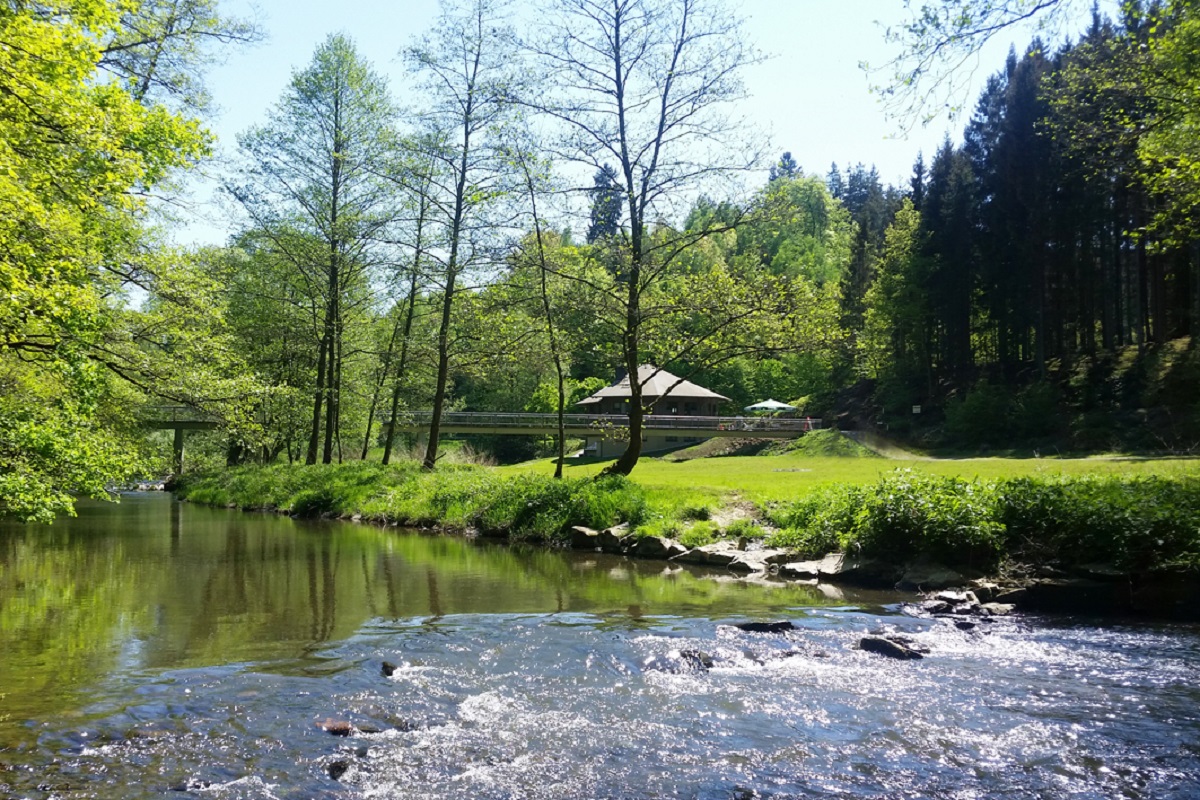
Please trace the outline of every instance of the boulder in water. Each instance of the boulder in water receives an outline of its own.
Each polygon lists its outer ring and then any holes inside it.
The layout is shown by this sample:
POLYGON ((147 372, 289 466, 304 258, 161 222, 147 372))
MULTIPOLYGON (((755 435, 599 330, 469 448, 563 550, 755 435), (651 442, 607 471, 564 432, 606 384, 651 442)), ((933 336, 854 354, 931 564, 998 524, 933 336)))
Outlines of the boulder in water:
POLYGON ((872 636, 868 636, 861 639, 858 646, 859 649, 899 660, 918 660, 923 658, 922 654, 906 645, 887 638, 872 636))
POLYGON ((657 671, 675 674, 697 673, 706 672, 713 667, 715 662, 711 655, 703 651, 690 649, 672 651, 664 656, 657 656, 649 658, 643 663, 643 669, 647 671, 657 671))
POLYGON ((780 633, 795 630, 796 626, 791 622, 787 620, 767 622, 753 622, 737 623, 732 626, 745 632, 760 633, 780 633))
POLYGON ((350 721, 328 718, 316 725, 330 735, 345 737, 350 736, 354 731, 354 727, 350 721))
POLYGON ((670 538, 653 536, 646 536, 638 539, 633 547, 633 552, 636 556, 644 558, 669 558, 687 553, 687 548, 678 542, 670 538))

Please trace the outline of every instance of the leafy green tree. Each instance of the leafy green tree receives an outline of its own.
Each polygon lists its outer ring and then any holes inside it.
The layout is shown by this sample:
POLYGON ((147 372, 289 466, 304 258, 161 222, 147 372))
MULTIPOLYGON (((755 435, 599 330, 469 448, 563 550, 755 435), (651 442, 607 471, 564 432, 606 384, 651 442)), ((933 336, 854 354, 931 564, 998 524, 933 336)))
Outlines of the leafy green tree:
MULTIPOLYGON (((642 300, 669 272, 678 257, 713 231, 676 231, 654 222, 704 181, 745 169, 758 159, 739 139, 740 129, 720 112, 743 94, 739 73, 758 57, 744 41, 737 22, 723 5, 705 0, 633 0, 616 3, 599 0, 562 0, 547 3, 541 17, 546 23, 535 47, 549 83, 534 105, 563 127, 563 153, 573 162, 599 170, 605 162, 614 164, 623 198, 620 236, 611 238, 604 251, 617 277, 615 284, 593 287, 605 295, 594 300, 619 318, 621 362, 630 375, 636 375, 643 358, 643 323, 648 317, 642 300)), ((641 454, 644 410, 637 380, 631 386, 628 447, 609 471, 628 475, 641 454)))
POLYGON ((118 77, 126 86, 133 97, 143 103, 159 102, 194 111, 202 111, 208 108, 210 100, 203 79, 205 69, 221 60, 232 48, 251 45, 262 40, 264 34, 254 21, 228 17, 219 13, 217 0, 140 0, 121 6, 118 23, 103 37, 99 65, 102 70, 118 77))
POLYGON ((157 106, 140 104, 121 84, 96 80, 102 41, 116 30, 119 18, 116 7, 100 0, 65 0, 50 15, 40 6, 16 4, 0 15, 0 71, 5 75, 0 103, 0 209, 0 421, 0 514, 44 521, 72 509, 72 492, 105 497, 104 484, 120 480, 137 466, 137 447, 130 447, 129 428, 104 412, 117 378, 107 367, 104 337, 119 318, 120 288, 126 257, 144 241, 140 218, 145 210, 144 194, 176 169, 190 165, 207 151, 207 139, 197 123, 157 106))
POLYGON ((276 255, 288 261, 311 298, 319 298, 320 311, 311 328, 317 343, 317 362, 306 463, 333 461, 335 440, 339 443, 346 359, 356 353, 346 334, 372 305, 372 278, 383 257, 378 244, 392 219, 393 190, 381 176, 393 152, 394 109, 385 81, 360 57, 349 39, 334 35, 317 48, 310 66, 296 74, 266 124, 239 137, 244 164, 238 181, 228 187, 262 237, 269 241, 276 255))
POLYGON ((504 4, 495 0, 463 0, 459 5, 445 5, 434 32, 405 51, 411 70, 421 80, 425 99, 424 120, 431 130, 420 140, 428 144, 427 156, 438 162, 431 196, 441 233, 438 275, 431 277, 442 302, 437 337, 436 377, 428 445, 423 462, 425 469, 433 469, 437 462, 442 416, 448 401, 456 307, 463 277, 495 264, 496 237, 505 225, 488 215, 511 190, 511 164, 505 159, 503 126, 514 113, 515 49, 512 33, 504 21, 504 4))
POLYGON ((885 240, 875 279, 866 293, 864 326, 857 342, 867 376, 884 381, 921 386, 927 397, 932 391, 932 364, 935 323, 930 306, 928 288, 932 273, 920 214, 909 200, 905 200, 885 234, 885 240))

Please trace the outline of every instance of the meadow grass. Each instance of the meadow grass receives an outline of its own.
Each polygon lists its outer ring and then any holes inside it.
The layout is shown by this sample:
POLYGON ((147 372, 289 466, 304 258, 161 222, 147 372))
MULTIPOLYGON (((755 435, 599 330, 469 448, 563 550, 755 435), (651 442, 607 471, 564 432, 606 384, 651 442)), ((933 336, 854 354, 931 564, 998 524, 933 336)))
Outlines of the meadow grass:
MULTIPOLYGON (((1044 458, 1015 459, 1009 458, 919 459, 808 457, 796 454, 719 457, 676 462, 658 458, 642 457, 631 478, 648 492, 653 504, 721 503, 733 495, 757 504, 793 500, 829 484, 865 485, 881 481, 899 469, 910 469, 920 474, 967 479, 995 480, 1024 477, 1088 476, 1200 475, 1200 458, 1139 458, 1115 456, 1074 459, 1044 458)), ((548 459, 495 468, 499 474, 553 474, 554 462, 548 459)), ((567 464, 563 474, 568 477, 596 476, 608 463, 567 464)))

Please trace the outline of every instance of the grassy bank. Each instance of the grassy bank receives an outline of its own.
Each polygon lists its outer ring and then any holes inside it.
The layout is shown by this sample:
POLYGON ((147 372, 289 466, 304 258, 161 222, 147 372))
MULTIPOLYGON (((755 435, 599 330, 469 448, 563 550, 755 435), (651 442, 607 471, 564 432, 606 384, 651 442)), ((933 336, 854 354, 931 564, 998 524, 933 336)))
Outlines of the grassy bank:
POLYGON ((300 517, 353 516, 380 523, 463 531, 473 529, 514 539, 555 543, 561 541, 572 524, 600 528, 626 522, 636 525, 646 520, 648 512, 644 489, 619 476, 605 479, 576 478, 560 481, 533 474, 505 476, 488 467, 465 466, 444 468, 433 474, 420 470, 416 461, 387 466, 357 462, 343 465, 246 467, 211 473, 186 476, 177 483, 176 492, 190 501, 210 505, 282 511, 300 517))
POLYGON ((299 516, 358 516, 376 522, 482 532, 550 544, 566 543, 572 525, 600 528, 626 522, 641 535, 663 535, 695 547, 722 537, 755 536, 808 557, 841 550, 898 562, 922 556, 988 571, 1007 560, 1068 565, 1101 563, 1129 571, 1170 567, 1200 568, 1200 480, 1193 462, 1133 461, 1018 462, 999 460, 908 462, 897 470, 897 462, 873 459, 809 459, 787 456, 700 459, 682 464, 645 460, 633 479, 592 477, 600 465, 572 467, 564 481, 555 481, 536 464, 519 468, 451 467, 430 475, 413 464, 246 468, 188 477, 178 489, 189 500, 212 505, 275 509, 299 516))

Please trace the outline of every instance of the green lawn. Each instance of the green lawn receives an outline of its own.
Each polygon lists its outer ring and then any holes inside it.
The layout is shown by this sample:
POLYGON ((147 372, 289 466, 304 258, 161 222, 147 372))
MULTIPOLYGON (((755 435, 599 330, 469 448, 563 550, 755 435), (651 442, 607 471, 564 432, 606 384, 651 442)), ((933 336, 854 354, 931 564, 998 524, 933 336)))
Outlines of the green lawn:
MULTIPOLYGON (((1027 476, 1084 475, 1159 475, 1200 474, 1200 458, 1157 458, 1101 457, 1074 459, 1040 458, 1021 459, 1001 458, 945 459, 818 458, 795 455, 773 456, 738 456, 696 459, 680 462, 643 457, 631 477, 657 497, 676 496, 680 504, 701 498, 716 500, 735 495, 755 503, 794 499, 823 484, 836 483, 868 484, 898 469, 910 469, 936 475, 991 479, 1027 476)), ((549 459, 496 468, 498 472, 513 474, 527 472, 552 475, 554 462, 549 459)), ((568 465, 563 473, 569 478, 596 474, 609 462, 568 465)))

